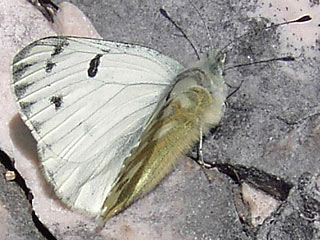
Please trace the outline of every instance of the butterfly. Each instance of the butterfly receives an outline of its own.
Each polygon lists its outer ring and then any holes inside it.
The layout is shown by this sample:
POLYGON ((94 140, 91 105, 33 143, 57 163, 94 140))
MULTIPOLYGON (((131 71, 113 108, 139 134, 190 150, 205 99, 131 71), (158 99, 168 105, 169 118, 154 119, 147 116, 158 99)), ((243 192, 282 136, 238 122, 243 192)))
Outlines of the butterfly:
POLYGON ((184 154, 213 127, 217 126, 223 114, 226 95, 226 86, 222 76, 225 58, 225 54, 222 50, 214 54, 209 54, 189 68, 185 68, 176 61, 154 50, 140 46, 97 39, 55 36, 38 40, 25 47, 14 57, 12 65, 12 87, 21 116, 37 142, 38 152, 44 176, 53 187, 55 192, 62 202, 71 208, 95 217, 102 226, 113 215, 123 210, 139 198, 151 191, 170 171, 179 158, 184 154))

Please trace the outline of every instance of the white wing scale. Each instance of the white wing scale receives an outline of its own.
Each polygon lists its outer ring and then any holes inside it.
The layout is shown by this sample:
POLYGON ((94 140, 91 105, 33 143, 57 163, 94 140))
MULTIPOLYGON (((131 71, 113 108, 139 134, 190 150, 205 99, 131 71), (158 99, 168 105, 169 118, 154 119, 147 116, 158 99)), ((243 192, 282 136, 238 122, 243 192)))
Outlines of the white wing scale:
POLYGON ((39 154, 45 176, 52 183, 57 194, 68 206, 95 215, 99 214, 104 201, 116 180, 124 160, 130 155, 130 150, 138 144, 143 128, 175 77, 183 68, 179 63, 153 50, 135 45, 111 42, 103 40, 71 37, 49 37, 37 41, 31 44, 18 53, 14 59, 12 67, 13 77, 13 87, 20 110, 21 115, 38 143, 39 154))

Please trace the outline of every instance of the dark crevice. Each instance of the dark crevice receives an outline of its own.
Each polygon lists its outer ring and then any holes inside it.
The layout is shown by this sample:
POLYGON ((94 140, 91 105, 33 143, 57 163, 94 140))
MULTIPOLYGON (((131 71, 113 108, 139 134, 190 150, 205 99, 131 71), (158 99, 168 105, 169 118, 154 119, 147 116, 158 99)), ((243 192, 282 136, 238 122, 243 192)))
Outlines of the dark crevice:
POLYGON ((225 163, 218 163, 214 164, 205 162, 207 168, 217 168, 221 172, 225 174, 238 184, 240 184, 244 182, 249 184, 258 189, 270 195, 276 199, 282 201, 286 200, 289 194, 290 189, 294 186, 292 183, 284 181, 284 180, 274 175, 265 172, 254 167, 247 167, 240 165, 233 165, 225 163))
MULTIPOLYGON (((14 171, 16 176, 14 182, 16 182, 18 185, 24 192, 27 199, 31 205, 32 207, 32 202, 33 196, 30 190, 26 185, 25 181, 23 178, 15 168, 14 166, 14 162, 10 159, 6 153, 1 150, 0 151, 0 162, 7 170, 14 171)), ((36 215, 34 211, 32 211, 32 219, 36 227, 39 231, 46 239, 51 240, 56 240, 56 239, 48 229, 44 226, 36 215)))
POLYGON ((6 153, 1 150, 0 151, 0 160, 1 164, 5 166, 5 168, 11 171, 14 171, 16 176, 14 181, 15 181, 24 192, 26 196, 31 205, 33 197, 33 196, 30 190, 26 185, 24 180, 17 170, 16 170, 14 166, 14 162, 10 160, 10 159, 6 153))
POLYGON ((44 237, 49 240, 57 240, 52 234, 49 230, 39 219, 36 215, 34 211, 32 211, 32 219, 35 224, 35 225, 39 231, 40 232, 41 232, 44 237))

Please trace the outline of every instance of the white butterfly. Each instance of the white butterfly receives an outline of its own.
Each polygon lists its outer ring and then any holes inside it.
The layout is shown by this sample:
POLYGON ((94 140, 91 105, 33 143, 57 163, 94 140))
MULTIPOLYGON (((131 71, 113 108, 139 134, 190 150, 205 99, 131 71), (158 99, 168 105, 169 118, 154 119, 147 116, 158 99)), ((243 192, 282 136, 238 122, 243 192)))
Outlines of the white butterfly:
POLYGON ((69 37, 48 37, 37 41, 24 48, 15 57, 12 64, 13 88, 22 118, 30 129, 38 144, 39 155, 45 177, 53 186, 56 193, 67 206, 97 217, 102 223, 154 188, 171 169, 180 156, 188 151, 196 141, 212 127, 218 124, 223 113, 226 91, 222 74, 225 55, 221 52, 206 58, 187 70, 174 60, 148 48, 135 45, 119 43, 96 39, 69 37))

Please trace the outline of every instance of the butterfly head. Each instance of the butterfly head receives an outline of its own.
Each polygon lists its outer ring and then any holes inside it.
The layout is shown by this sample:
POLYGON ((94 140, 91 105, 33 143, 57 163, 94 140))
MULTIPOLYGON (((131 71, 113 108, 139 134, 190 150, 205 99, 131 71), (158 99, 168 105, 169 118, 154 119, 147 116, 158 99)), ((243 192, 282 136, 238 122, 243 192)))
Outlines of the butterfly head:
POLYGON ((223 77, 225 58, 226 60, 226 53, 223 51, 217 51, 215 52, 211 52, 207 54, 193 66, 193 69, 198 69, 205 75, 201 78, 202 80, 198 84, 207 89, 211 94, 213 96, 217 94, 223 96, 225 95, 226 91, 225 83, 223 77))
POLYGON ((223 73, 224 69, 224 65, 226 57, 226 55, 225 51, 216 51, 212 52, 209 52, 200 60, 196 63, 194 67, 197 68, 199 68, 203 70, 212 77, 214 78, 219 76, 222 78, 223 73))
POLYGON ((226 59, 226 53, 223 51, 217 51, 219 52, 209 53, 208 52, 205 60, 207 63, 209 72, 213 74, 214 75, 223 75, 225 59, 226 59))

